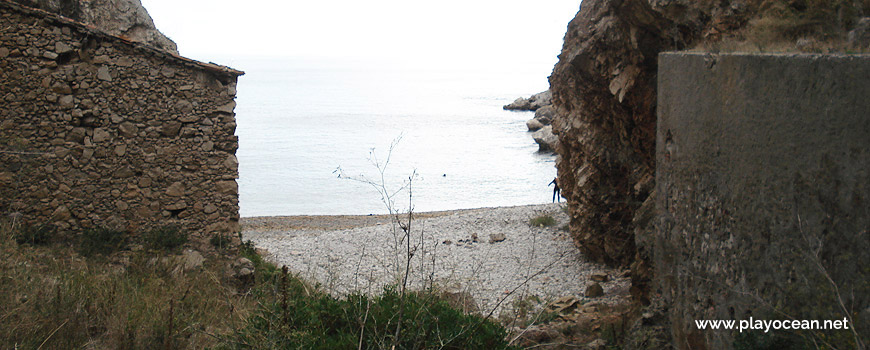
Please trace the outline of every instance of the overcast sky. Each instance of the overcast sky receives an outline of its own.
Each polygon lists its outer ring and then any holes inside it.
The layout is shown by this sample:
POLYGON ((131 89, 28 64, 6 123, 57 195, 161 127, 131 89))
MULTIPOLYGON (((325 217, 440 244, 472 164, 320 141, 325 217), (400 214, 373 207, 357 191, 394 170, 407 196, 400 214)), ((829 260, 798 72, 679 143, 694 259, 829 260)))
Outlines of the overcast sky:
POLYGON ((299 57, 325 57, 367 59, 393 58, 413 60, 461 62, 466 61, 550 62, 555 63, 567 25, 579 8, 580 0, 442 0, 434 1, 394 0, 315 0, 299 1, 253 0, 241 1, 219 0, 141 0, 160 30, 176 42, 182 55, 204 61, 219 57, 268 56, 299 57))

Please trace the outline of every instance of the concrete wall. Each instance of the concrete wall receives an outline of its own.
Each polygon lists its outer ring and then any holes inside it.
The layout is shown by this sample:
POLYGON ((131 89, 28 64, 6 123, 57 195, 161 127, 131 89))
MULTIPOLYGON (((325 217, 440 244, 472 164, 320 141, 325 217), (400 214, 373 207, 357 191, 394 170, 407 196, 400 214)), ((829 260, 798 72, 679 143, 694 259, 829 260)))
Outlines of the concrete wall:
POLYGON ((97 226, 125 229, 133 233, 156 226, 179 224, 196 234, 238 231, 237 161, 234 154, 238 146, 233 109, 237 76, 244 73, 219 66, 192 61, 116 37, 54 15, 0 1, 0 174, 0 215, 14 214, 29 224, 53 224, 63 230, 74 231, 97 226))
MULTIPOLYGON (((762 331, 741 335, 734 331, 698 331, 693 320, 708 319, 851 319, 865 345, 870 329, 870 139, 870 56, 679 53, 666 53, 659 55, 656 195, 657 227, 654 242, 655 290, 663 296, 669 308, 675 345, 682 349, 729 349, 737 342, 770 337, 762 331)), ((855 348, 855 334, 850 331, 797 331, 792 335, 820 338, 842 348, 855 348)))

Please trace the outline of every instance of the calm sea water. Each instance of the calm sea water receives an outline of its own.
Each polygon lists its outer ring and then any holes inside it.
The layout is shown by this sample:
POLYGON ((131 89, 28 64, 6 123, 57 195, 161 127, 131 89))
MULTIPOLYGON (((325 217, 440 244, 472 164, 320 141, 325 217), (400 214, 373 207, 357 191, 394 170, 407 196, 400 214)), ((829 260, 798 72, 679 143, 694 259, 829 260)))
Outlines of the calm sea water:
MULTIPOLYGON (((390 155, 384 178, 385 187, 391 191, 399 189, 409 176, 416 173, 412 183, 412 203, 416 211, 422 211, 545 203, 551 200, 551 189, 547 185, 555 175, 554 156, 536 153, 537 147, 524 125, 532 113, 503 111, 501 107, 519 96, 526 96, 546 89, 549 67, 540 65, 487 65, 483 68, 438 68, 377 62, 300 59, 234 59, 227 63, 247 72, 239 81, 236 111, 240 144, 237 154, 240 164, 240 207, 242 216, 318 214, 366 214, 387 212, 380 195, 369 185, 346 178, 364 176, 377 181, 382 180, 374 162, 385 163, 390 155), (398 142, 390 154, 390 146, 398 137, 398 142), (339 178, 339 166, 344 175, 339 178)), ((407 191, 395 195, 397 209, 407 209, 409 200, 407 191)))

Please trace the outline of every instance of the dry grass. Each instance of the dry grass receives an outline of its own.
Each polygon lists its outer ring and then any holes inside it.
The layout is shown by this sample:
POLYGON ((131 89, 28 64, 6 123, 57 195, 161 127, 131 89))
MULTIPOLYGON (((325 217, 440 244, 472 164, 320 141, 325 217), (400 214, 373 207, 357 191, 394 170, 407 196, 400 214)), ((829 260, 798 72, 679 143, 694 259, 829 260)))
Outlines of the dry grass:
POLYGON ((169 348, 204 348, 218 345, 244 322, 256 305, 255 299, 237 293, 237 289, 223 277, 224 262, 217 258, 207 261, 203 269, 185 272, 178 258, 155 258, 153 252, 125 252, 112 258, 82 258, 74 248, 63 244, 40 246, 18 245, 12 237, 12 231, 8 224, 0 228, 0 338, 1 343, 13 348, 29 349, 94 348, 154 349, 169 348))
POLYGON ((742 28, 723 37, 700 42, 696 48, 706 51, 723 52, 798 52, 821 53, 860 53, 867 52, 867 48, 851 47, 847 39, 848 33, 862 16, 870 16, 870 0, 758 0, 755 5, 755 10, 748 13, 749 19, 742 28))
POLYGON ((39 245, 15 240, 23 231, 0 222, 0 344, 9 349, 278 349, 389 348, 391 344, 403 348, 434 348, 438 344, 445 349, 487 348, 507 349, 504 328, 480 316, 464 314, 434 294, 411 292, 400 294, 394 285, 375 298, 357 294, 335 298, 262 260, 249 242, 210 255, 202 267, 186 270, 182 256, 171 253, 174 243, 162 250, 130 249, 142 245, 134 244, 84 257, 79 246, 87 239, 79 239, 74 245, 55 237, 39 245), (252 279, 240 280, 231 276, 229 267, 240 255, 251 259, 256 271, 252 279), (400 328, 402 337, 395 336, 400 328))

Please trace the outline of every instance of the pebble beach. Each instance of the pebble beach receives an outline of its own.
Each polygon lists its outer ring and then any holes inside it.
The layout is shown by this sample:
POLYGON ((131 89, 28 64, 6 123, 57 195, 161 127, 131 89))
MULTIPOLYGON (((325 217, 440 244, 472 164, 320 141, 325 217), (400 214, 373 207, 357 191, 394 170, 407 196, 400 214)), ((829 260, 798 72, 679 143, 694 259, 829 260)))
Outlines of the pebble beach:
POLYGON ((413 214, 408 236, 402 227, 407 226, 408 214, 397 217, 387 215, 254 217, 242 219, 243 237, 268 252, 267 257, 279 266, 285 265, 293 272, 335 295, 343 295, 354 292, 378 293, 387 285, 398 285, 403 278, 407 256, 412 255, 407 281, 411 289, 428 288, 471 296, 480 312, 497 314, 514 306, 516 300, 538 300, 542 305, 567 297, 602 303, 615 303, 627 294, 630 282, 623 271, 587 261, 575 246, 565 229, 568 219, 560 203, 552 204, 473 209, 413 214), (592 298, 584 296, 587 287, 593 283, 591 275, 607 275, 607 282, 600 283, 605 294, 592 298), (530 219, 548 215, 555 219, 555 224, 548 226, 532 226, 530 219))

